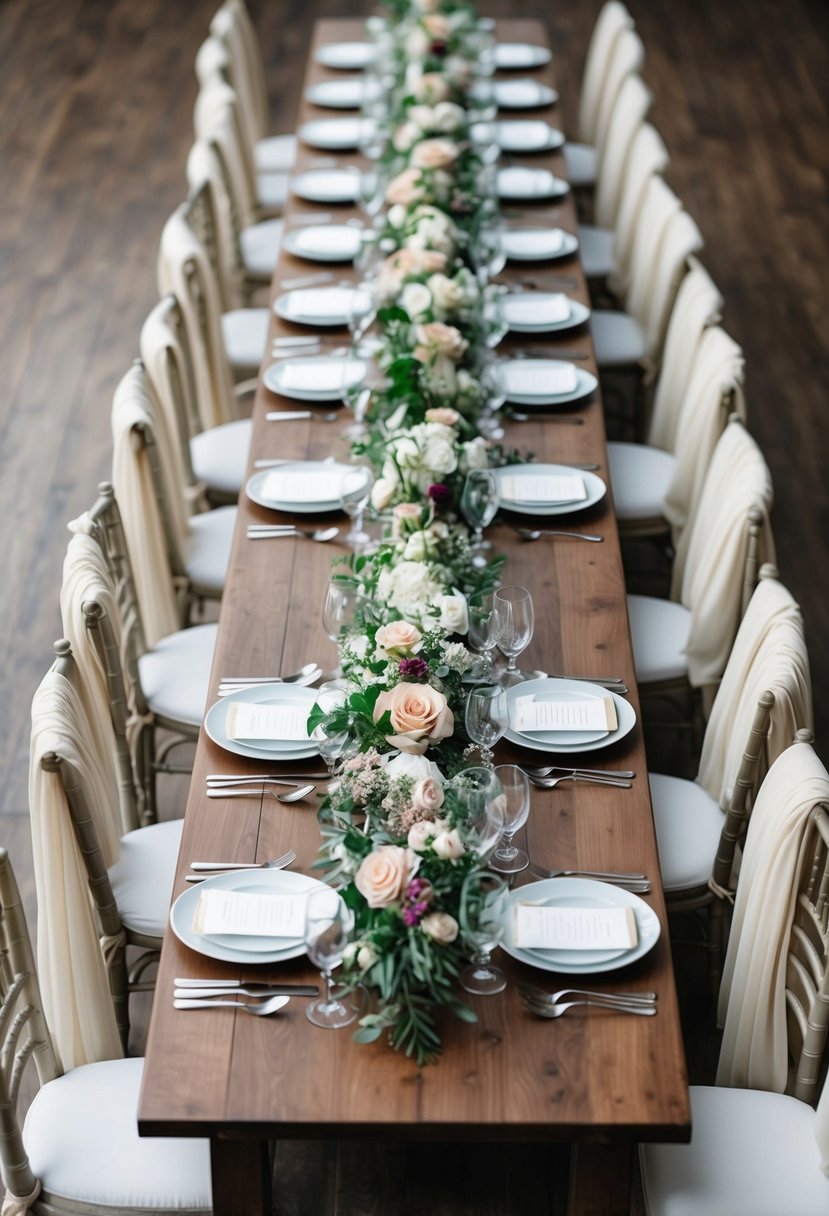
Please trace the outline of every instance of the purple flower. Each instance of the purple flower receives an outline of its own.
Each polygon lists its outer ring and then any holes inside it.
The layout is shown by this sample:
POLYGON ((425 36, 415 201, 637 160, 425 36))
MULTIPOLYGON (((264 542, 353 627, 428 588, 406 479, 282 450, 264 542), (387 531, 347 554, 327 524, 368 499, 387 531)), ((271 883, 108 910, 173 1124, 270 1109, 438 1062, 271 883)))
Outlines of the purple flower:
POLYGON ((408 679, 417 680, 425 679, 428 675, 429 670, 428 665, 425 661, 419 658, 412 658, 410 659, 404 659, 399 662, 399 674, 403 677, 408 679))
POLYGON ((435 483, 429 486, 428 493, 429 499, 438 507, 446 505, 451 498, 451 491, 449 487, 442 483, 435 483))

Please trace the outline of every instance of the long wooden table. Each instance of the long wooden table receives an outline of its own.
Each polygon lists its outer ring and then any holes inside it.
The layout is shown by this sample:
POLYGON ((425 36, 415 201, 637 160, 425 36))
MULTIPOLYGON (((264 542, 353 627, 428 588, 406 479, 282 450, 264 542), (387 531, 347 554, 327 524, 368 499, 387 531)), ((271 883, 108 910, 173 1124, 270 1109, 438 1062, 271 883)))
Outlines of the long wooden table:
MULTIPOLYGON (((578 1010, 555 1022, 541 1021, 524 1012, 515 986, 521 978, 551 980, 551 987, 568 987, 568 976, 543 976, 500 954, 510 984, 501 996, 473 1000, 480 1021, 472 1027, 447 1015, 442 1026, 445 1048, 439 1063, 421 1070, 382 1043, 358 1047, 348 1031, 326 1032, 309 1025, 299 998, 275 1018, 261 1020, 230 1011, 174 1013, 172 999, 173 976, 238 976, 305 981, 316 977, 305 959, 278 967, 234 968, 197 955, 168 933, 162 952, 139 1110, 140 1134, 210 1137, 215 1214, 270 1212, 270 1139, 284 1137, 571 1141, 571 1212, 627 1213, 631 1150, 637 1140, 688 1140, 690 1120, 686 1073, 641 730, 637 728, 609 750, 587 754, 581 763, 635 769, 637 776, 630 791, 577 784, 534 794, 527 836, 533 859, 544 866, 645 871, 653 884, 647 900, 659 916, 663 932, 655 948, 636 965, 589 979, 594 987, 655 989, 660 1001, 656 1018, 634 1018, 578 1010)), ((623 676, 638 714, 620 551, 610 491, 602 503, 564 524, 603 534, 602 545, 555 539, 523 544, 507 524, 489 529, 495 550, 508 555, 505 581, 531 588, 536 608, 535 637, 520 663, 552 672, 623 676)), ((334 547, 290 540, 253 543, 244 536, 247 524, 275 518, 243 496, 224 597, 211 688, 222 674, 291 672, 310 659, 333 663, 334 652, 319 620, 334 547)), ((190 859, 211 857, 255 861, 295 848, 298 869, 309 871, 320 837, 313 801, 281 807, 272 800, 207 800, 204 779, 209 771, 261 773, 265 766, 227 754, 202 733, 197 750, 174 893, 181 893, 190 859)), ((549 461, 597 462, 608 478, 602 406, 598 393, 569 415, 583 424, 545 420, 508 424, 506 441, 549 461)), ((322 458, 336 451, 341 424, 265 421, 265 411, 296 406, 260 385, 255 399, 252 457, 322 458)), ((578 258, 535 267, 510 266, 502 279, 511 284, 527 279, 589 302, 578 258)), ((504 205, 510 223, 576 227, 575 205, 569 195, 557 204, 504 205)), ((596 371, 588 328, 558 337, 522 337, 506 341, 501 350, 530 346, 541 355, 576 349, 588 357, 580 365, 596 371)), ((362 22, 330 19, 317 24, 314 46, 361 37, 362 22)), ((513 20, 498 23, 500 40, 545 43, 547 31, 538 22, 513 20)), ((273 284, 320 268, 282 253, 273 284)), ((560 153, 521 158, 565 175, 560 153)), ((297 171, 329 157, 300 144, 297 171)), ((322 207, 290 199, 285 221, 322 207)), ((306 84, 338 75, 318 66, 310 56, 306 84)), ((273 319, 272 335, 304 332, 302 328, 273 319)), ((562 124, 556 106, 526 115, 562 124)), ((299 119, 329 115, 302 100, 299 119)), ((552 83, 552 67, 532 74, 552 83)))

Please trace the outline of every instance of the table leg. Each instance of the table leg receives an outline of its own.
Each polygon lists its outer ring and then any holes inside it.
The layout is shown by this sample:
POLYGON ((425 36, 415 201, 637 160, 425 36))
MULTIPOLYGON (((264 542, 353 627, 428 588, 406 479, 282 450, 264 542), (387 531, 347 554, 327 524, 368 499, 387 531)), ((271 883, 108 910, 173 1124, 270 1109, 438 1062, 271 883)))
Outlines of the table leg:
POLYGON ((269 1140, 239 1140, 210 1137, 213 1216, 272 1216, 272 1181, 273 1165, 269 1140))
POLYGON ((567 1216, 629 1216, 632 1173, 632 1144, 623 1141, 609 1144, 576 1144, 571 1151, 567 1216))

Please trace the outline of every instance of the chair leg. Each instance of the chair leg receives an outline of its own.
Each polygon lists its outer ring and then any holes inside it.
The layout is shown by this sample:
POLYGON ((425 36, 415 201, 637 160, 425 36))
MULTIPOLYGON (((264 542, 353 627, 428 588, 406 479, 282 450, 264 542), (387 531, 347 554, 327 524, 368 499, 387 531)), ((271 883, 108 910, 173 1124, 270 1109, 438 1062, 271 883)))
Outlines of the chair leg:
POLYGON ((126 962, 126 946, 121 944, 110 947, 105 954, 107 964, 109 984, 115 1012, 116 1022, 125 1055, 127 1055, 130 1024, 129 1019, 129 985, 126 962))

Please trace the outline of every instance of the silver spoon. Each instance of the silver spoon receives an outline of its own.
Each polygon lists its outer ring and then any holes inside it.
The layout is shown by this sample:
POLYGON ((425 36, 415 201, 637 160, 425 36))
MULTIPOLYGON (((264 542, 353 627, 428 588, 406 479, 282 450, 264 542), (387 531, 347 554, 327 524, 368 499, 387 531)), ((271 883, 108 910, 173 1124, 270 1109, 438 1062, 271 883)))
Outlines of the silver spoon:
POLYGON ((284 995, 277 995, 266 1000, 253 1004, 228 1000, 174 999, 174 1008, 186 1010, 200 1009, 223 1008, 241 1009, 250 1014, 261 1017, 269 1016, 284 1007, 289 1001, 291 997, 284 995))
POLYGON ((331 541, 339 534, 339 530, 335 525, 326 529, 319 529, 312 531, 297 529, 286 530, 266 527, 249 528, 246 534, 248 539, 291 538, 302 537, 320 543, 326 543, 331 541))
POLYGON ((604 785, 627 789, 632 788, 632 783, 627 780, 619 780, 577 773, 572 773, 541 778, 529 776, 530 781, 536 788, 549 790, 554 789, 560 784, 568 781, 589 783, 596 785, 604 785))
POLYGON ((207 791, 207 798, 258 797, 267 796, 278 802, 288 804, 303 800, 317 788, 313 783, 301 785, 287 793, 281 795, 274 790, 264 787, 260 790, 250 787, 210 787, 207 791))
POLYGON ((562 530, 544 529, 532 529, 518 527, 514 529, 523 541, 535 541, 543 537, 561 537, 582 540, 595 543, 601 543, 605 538, 598 534, 592 534, 562 530))
POLYGON ((190 863, 191 870, 199 872, 206 872, 222 870, 245 869, 279 869, 284 868, 296 859, 296 851, 290 848, 286 853, 274 859, 262 862, 226 862, 194 861, 190 863))
POLYGON ((550 993, 545 990, 530 983, 523 982, 518 985, 520 993, 529 999, 553 1004, 557 1004, 565 998, 573 996, 581 996, 614 1002, 652 1004, 656 1002, 657 996, 656 992, 628 993, 621 993, 599 992, 595 990, 565 989, 550 993))
POLYGON ((528 776, 541 778, 560 773, 574 774, 623 779, 633 779, 637 774, 631 770, 595 770, 587 768, 572 767, 557 765, 538 766, 524 765, 522 767, 528 776))

